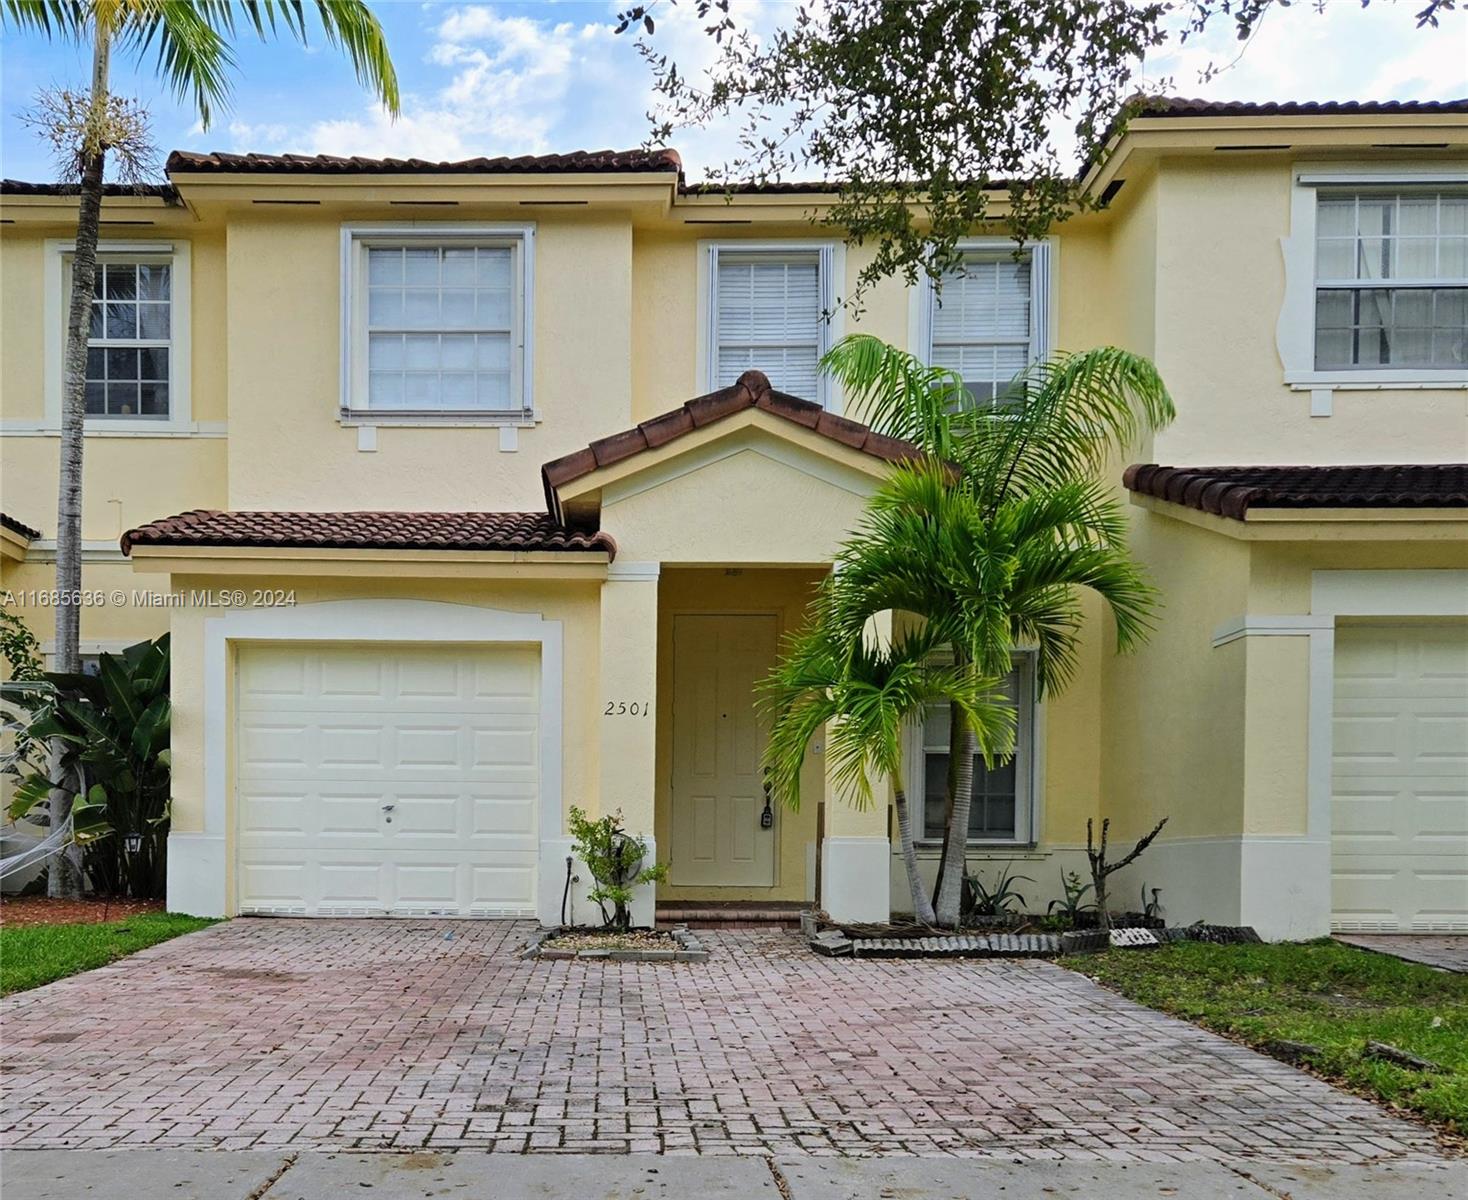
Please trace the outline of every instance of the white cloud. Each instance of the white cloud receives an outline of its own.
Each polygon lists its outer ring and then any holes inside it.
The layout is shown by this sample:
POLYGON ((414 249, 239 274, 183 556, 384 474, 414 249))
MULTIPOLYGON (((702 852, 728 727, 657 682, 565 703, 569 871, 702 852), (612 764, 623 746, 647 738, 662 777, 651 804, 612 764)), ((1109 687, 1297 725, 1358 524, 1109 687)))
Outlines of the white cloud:
MULTIPOLYGON (((417 62, 403 62, 403 115, 395 122, 368 102, 357 113, 302 122, 234 122, 228 129, 236 149, 440 159, 639 145, 648 137, 647 110, 655 105, 650 72, 637 54, 632 35, 613 33, 610 1, 605 12, 564 21, 555 7, 545 6, 546 17, 507 14, 490 4, 424 5, 426 46, 417 62)), ((1439 30, 1416 30, 1410 4, 1374 4, 1363 10, 1354 0, 1341 0, 1318 9, 1308 4, 1272 9, 1243 55, 1227 21, 1218 21, 1204 36, 1180 45, 1175 39, 1144 65, 1149 83, 1167 77, 1173 93, 1223 99, 1439 98, 1468 93, 1468 13, 1447 13, 1439 30), (1227 68, 1206 83, 1199 78, 1209 65, 1227 68)), ((675 60, 685 77, 695 78, 713 63, 719 50, 691 3, 660 7, 654 47, 675 60)), ((738 129, 728 124, 676 132, 674 139, 691 179, 735 156, 738 129)), ((740 17, 759 32, 790 16, 788 4, 741 4, 740 17)), ((1067 151, 1074 139, 1061 132, 1057 139, 1067 151)))
POLYGON ((268 148, 327 154, 452 159, 486 155, 545 152, 552 149, 552 133, 575 76, 578 57, 586 55, 593 40, 587 28, 498 15, 492 8, 476 6, 454 10, 438 24, 425 60, 431 77, 449 74, 434 91, 405 90, 401 117, 395 122, 375 104, 367 104, 360 116, 321 120, 293 129, 245 130, 251 136, 264 135, 268 148))

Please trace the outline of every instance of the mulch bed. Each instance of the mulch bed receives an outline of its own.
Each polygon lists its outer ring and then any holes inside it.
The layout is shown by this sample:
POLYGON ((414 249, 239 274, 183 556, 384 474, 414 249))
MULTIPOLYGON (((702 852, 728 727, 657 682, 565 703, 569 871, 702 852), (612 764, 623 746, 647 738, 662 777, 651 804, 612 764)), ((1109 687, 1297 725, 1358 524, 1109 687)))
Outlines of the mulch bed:
POLYGON ((92 924, 123 919, 138 914, 164 911, 164 901, 93 897, 77 900, 55 899, 42 896, 12 896, 0 899, 0 925, 92 924))
POLYGON ((551 945, 560 948, 576 950, 590 949, 613 950, 648 950, 677 949, 676 945, 670 933, 660 931, 634 930, 626 933, 608 933, 589 931, 562 931, 546 941, 551 945))

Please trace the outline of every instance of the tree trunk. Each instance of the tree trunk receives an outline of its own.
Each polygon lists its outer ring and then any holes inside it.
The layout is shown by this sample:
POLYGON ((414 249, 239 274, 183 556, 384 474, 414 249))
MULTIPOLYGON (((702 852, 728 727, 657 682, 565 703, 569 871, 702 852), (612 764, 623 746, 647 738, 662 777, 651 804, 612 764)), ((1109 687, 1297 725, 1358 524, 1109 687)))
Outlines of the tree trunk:
POLYGON ((958 705, 950 703, 950 733, 948 766, 946 782, 946 800, 944 813, 943 834, 939 857, 939 864, 932 894, 934 904, 942 888, 953 820, 953 805, 957 790, 959 724, 961 715, 958 705))
POLYGON ((906 870, 916 920, 927 925, 935 925, 935 913, 921 878, 912 830, 911 817, 905 791, 894 778, 894 800, 896 811, 901 856, 906 870))
MULTIPOLYGON (((109 34, 101 21, 95 22, 93 71, 88 121, 83 140, 78 222, 73 256, 63 375, 57 520, 55 668, 63 673, 80 672, 79 639, 81 576, 81 529, 86 365, 95 277, 106 148, 102 138, 108 98, 109 34)), ((48 895, 73 898, 81 894, 81 877, 77 855, 70 848, 54 857, 48 880, 48 895)), ((68 788, 53 790, 50 801, 53 829, 66 823, 73 799, 68 788)))
POLYGON ((960 717, 959 724, 957 769, 953 773, 953 789, 951 813, 946 833, 947 837, 942 865, 943 879, 935 904, 937 925, 947 928, 957 928, 959 924, 973 781, 973 759, 977 749, 976 733, 965 719, 960 717))

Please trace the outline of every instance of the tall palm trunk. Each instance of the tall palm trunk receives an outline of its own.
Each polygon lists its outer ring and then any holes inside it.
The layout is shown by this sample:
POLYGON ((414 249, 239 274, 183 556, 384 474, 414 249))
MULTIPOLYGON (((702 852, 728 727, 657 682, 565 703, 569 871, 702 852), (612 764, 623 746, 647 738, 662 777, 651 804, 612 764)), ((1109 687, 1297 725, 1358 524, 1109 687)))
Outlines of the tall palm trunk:
POLYGON ((957 794, 957 774, 959 759, 959 738, 961 711, 957 703, 950 703, 949 744, 948 769, 946 775, 946 798, 944 810, 943 833, 939 856, 939 864, 932 893, 934 901, 942 888, 953 825, 953 809, 954 799, 957 794))
MULTIPOLYGON (((109 34, 102 20, 96 20, 93 67, 88 121, 83 141, 78 223, 73 256, 63 379, 57 523, 55 666, 61 673, 80 672, 79 635, 81 576, 81 532, 86 370, 106 149, 103 138, 108 102, 109 34)), ((48 894, 73 898, 81 893, 79 858, 74 846, 55 857, 48 879, 48 894)), ((70 816, 71 788, 59 788, 51 794, 51 815, 54 829, 70 816)))
POLYGON ((911 817, 906 795, 898 780, 894 779, 894 801, 896 812, 901 854, 907 874, 915 918, 925 925, 935 925, 935 913, 921 877, 913 835, 911 817))
POLYGON ((947 928, 956 928, 959 924, 969 822, 972 803, 973 762, 977 749, 977 736, 971 725, 960 714, 957 719, 956 735, 950 742, 957 747, 957 765, 950 775, 953 781, 950 812, 941 867, 942 881, 935 902, 937 925, 947 928))

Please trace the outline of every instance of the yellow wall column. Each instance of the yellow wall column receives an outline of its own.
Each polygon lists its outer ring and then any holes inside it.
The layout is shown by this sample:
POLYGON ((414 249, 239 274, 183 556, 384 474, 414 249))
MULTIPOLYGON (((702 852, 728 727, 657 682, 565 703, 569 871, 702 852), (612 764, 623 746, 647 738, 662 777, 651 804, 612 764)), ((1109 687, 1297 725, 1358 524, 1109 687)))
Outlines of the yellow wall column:
MULTIPOLYGON (((600 727, 599 812, 604 814, 621 811, 624 829, 647 840, 650 863, 656 859, 654 824, 656 784, 656 708, 659 563, 653 562, 613 562, 601 591, 599 723, 600 727)), ((634 924, 652 924, 654 910, 654 886, 640 889, 633 906, 634 924)), ((576 679, 567 679, 568 689, 580 686, 576 679)))
MULTIPOLYGON (((825 829, 821 849, 821 893, 817 902, 835 921, 862 922, 887 922, 891 915, 890 882, 890 842, 888 834, 889 780, 872 778, 873 805, 860 810, 837 791, 828 769, 825 784, 825 829)), ((892 612, 880 613, 868 623, 867 635, 888 645, 892 635, 892 612)))

